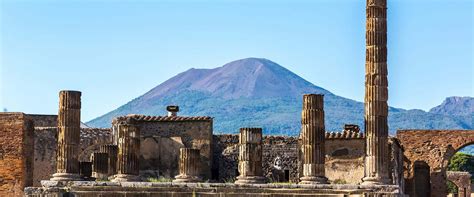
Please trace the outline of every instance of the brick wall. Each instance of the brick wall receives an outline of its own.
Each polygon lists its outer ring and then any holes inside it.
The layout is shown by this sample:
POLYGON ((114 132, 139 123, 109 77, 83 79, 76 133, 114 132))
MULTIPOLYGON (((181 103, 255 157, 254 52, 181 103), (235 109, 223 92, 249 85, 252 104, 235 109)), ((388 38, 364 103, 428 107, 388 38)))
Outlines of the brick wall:
POLYGON ((33 123, 24 113, 0 113, 0 196, 23 196, 23 188, 27 186, 32 186, 33 168, 33 123))

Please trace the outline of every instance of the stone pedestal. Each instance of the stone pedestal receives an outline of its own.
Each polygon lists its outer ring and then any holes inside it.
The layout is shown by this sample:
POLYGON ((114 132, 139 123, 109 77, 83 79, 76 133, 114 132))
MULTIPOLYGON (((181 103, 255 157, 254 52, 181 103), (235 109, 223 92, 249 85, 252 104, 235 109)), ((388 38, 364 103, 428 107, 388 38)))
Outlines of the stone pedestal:
POLYGON ((108 156, 108 171, 107 176, 111 176, 117 173, 117 162, 118 146, 116 145, 104 145, 100 146, 99 152, 106 153, 108 156))
POLYGON ((92 176, 92 162, 80 162, 80 174, 81 178, 85 180, 89 180, 92 176))
POLYGON ((389 183, 389 172, 388 168, 389 164, 388 129, 387 117, 388 115, 388 107, 387 103, 388 97, 387 64, 387 37, 386 0, 367 0, 366 17, 366 65, 365 96, 365 122, 366 144, 365 171, 365 176, 362 184, 367 185, 376 185, 389 183))
POLYGON ((79 163, 78 159, 80 142, 80 120, 81 98, 81 92, 77 91, 61 91, 59 94, 59 109, 57 126, 58 124, 58 137, 57 160, 56 158, 57 166, 57 173, 53 174, 51 180, 56 181, 67 181, 80 180, 79 169, 79 163))
POLYGON ((95 152, 91 154, 91 158, 90 159, 92 163, 92 177, 93 177, 97 180, 108 180, 108 155, 107 153, 95 152))
POLYGON ((325 176, 325 136, 324 113, 324 104, 323 95, 309 94, 303 96, 302 125, 301 135, 302 143, 301 147, 303 155, 303 177, 300 178, 300 184, 328 184, 328 180, 325 176))
POLYGON ((113 120, 115 121, 119 121, 117 128, 118 128, 117 136, 118 142, 118 147, 117 170, 117 174, 113 176, 113 182, 121 182, 140 181, 139 174, 139 165, 140 143, 140 133, 139 129, 132 118, 127 118, 123 120, 113 120))
POLYGON ((241 128, 239 138, 239 162, 238 169, 240 174, 237 178, 236 184, 262 184, 266 182, 266 178, 263 177, 262 162, 262 128, 241 128))
POLYGON ((179 175, 174 178, 176 179, 172 181, 174 182, 200 182, 203 180, 199 177, 200 151, 199 149, 184 148, 180 148, 179 169, 179 175))

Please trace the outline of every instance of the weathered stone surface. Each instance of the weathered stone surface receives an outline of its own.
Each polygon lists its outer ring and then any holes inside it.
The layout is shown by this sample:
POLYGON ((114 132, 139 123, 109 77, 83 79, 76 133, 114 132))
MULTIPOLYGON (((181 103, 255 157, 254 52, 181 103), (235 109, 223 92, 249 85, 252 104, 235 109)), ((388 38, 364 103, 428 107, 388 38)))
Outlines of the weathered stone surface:
POLYGON ((302 156, 303 168, 303 177, 301 177, 301 184, 327 184, 328 180, 325 176, 325 137, 324 114, 324 104, 323 95, 308 94, 303 96, 302 124, 301 135, 301 145, 303 157, 302 156))
POLYGON ((99 152, 95 152, 91 154, 92 170, 92 177, 96 179, 97 180, 108 180, 108 154, 106 153, 99 152))
MULTIPOLYGON (((172 178, 179 174, 179 168, 178 164, 179 154, 179 148, 192 148, 200 150, 201 176, 205 180, 213 178, 212 173, 212 151, 213 119, 210 117, 197 117, 173 116, 155 116, 133 115, 119 117, 125 119, 128 117, 136 120, 138 126, 141 132, 141 139, 143 143, 141 146, 140 161, 140 169, 141 177, 161 177, 172 178)), ((116 126, 114 123, 112 128, 116 131, 116 126)))
POLYGON ((57 163, 56 172, 50 180, 63 181, 78 180, 80 179, 79 172, 79 162, 78 158, 80 145, 80 121, 81 99, 81 92, 75 91, 61 91, 59 94, 58 131, 58 143, 56 165, 57 163))
POLYGON ((140 180, 139 176, 139 166, 140 144, 140 130, 137 126, 135 120, 129 118, 124 120, 120 119, 121 120, 116 119, 113 121, 120 121, 116 124, 118 129, 117 133, 118 149, 117 170, 117 174, 115 174, 112 181, 117 182, 137 181, 140 180))
POLYGON ((79 167, 80 165, 80 175, 83 180, 89 180, 92 176, 92 162, 80 162, 79 167))
POLYGON ((428 184, 430 184, 432 196, 447 196, 446 179, 446 172, 449 161, 454 154, 460 149, 466 146, 474 143, 474 130, 401 130, 397 132, 397 136, 403 148, 406 159, 405 165, 406 193, 413 196, 417 191, 415 180, 415 163, 423 162, 428 168, 428 184))
POLYGON ((113 175, 117 173, 117 161, 118 151, 118 147, 117 145, 113 145, 107 144, 109 145, 101 145, 100 148, 99 152, 104 153, 106 153, 108 158, 107 161, 108 171, 106 175, 108 176, 106 177, 113 175))
POLYGON ((468 172, 462 172, 448 171, 446 172, 447 176, 447 180, 451 181, 452 182, 458 187, 458 196, 461 197, 470 197, 471 195, 471 174, 468 172))
POLYGON ((180 173, 177 177, 176 175, 174 182, 198 182, 202 181, 201 177, 199 177, 200 161, 199 163, 200 155, 200 149, 182 148, 180 150, 179 169, 180 173))
POLYGON ((28 116, 22 113, 0 113, 0 196, 22 196, 24 187, 31 186, 33 185, 33 149, 34 145, 33 132, 33 122, 28 117, 28 116))
POLYGON ((189 196, 232 196, 237 197, 256 196, 290 197, 293 196, 351 196, 403 196, 399 191, 398 186, 389 185, 371 186, 349 185, 331 185, 327 184, 319 185, 283 184, 278 185, 274 184, 249 184, 241 185, 217 183, 160 183, 138 182, 122 182, 118 187, 117 183, 105 182, 87 182, 82 181, 78 182, 69 182, 67 187, 26 188, 25 192, 28 196, 32 196, 49 192, 49 194, 63 194, 67 192, 72 195, 83 196, 158 196, 182 197, 189 196))
POLYGON ((237 178, 236 184, 256 184, 265 183, 267 178, 263 177, 262 164, 262 128, 241 128, 239 138, 239 164, 238 169, 240 174, 237 178))
POLYGON ((365 129, 367 144, 366 142, 365 175, 362 183, 371 185, 378 184, 385 184, 389 183, 389 158, 388 135, 388 121, 387 123, 388 110, 387 99, 388 101, 387 62, 387 51, 386 42, 387 38, 386 17, 386 0, 367 0, 366 17, 366 68, 365 91, 365 129))

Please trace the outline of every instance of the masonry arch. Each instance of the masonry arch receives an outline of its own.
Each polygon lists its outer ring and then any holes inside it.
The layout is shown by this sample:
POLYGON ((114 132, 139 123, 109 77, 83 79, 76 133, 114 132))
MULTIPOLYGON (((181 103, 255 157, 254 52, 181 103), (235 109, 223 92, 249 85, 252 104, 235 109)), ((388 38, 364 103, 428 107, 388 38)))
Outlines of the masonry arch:
POLYGON ((474 130, 401 130, 397 132, 397 137, 405 152, 407 170, 404 176, 406 180, 406 190, 410 196, 415 196, 414 184, 416 180, 415 173, 415 161, 424 161, 430 168, 431 196, 447 196, 447 189, 446 185, 447 175, 446 173, 449 161, 457 151, 467 146, 474 144, 474 130))

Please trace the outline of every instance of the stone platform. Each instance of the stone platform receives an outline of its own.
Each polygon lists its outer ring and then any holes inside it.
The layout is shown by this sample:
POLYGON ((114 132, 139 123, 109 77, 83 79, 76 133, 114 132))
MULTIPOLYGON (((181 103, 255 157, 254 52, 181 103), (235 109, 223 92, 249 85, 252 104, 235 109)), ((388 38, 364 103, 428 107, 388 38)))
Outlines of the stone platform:
POLYGON ((313 196, 343 197, 372 196, 403 196, 397 186, 391 185, 366 186, 360 185, 320 185, 282 184, 258 184, 238 185, 231 183, 183 183, 161 182, 106 182, 84 181, 61 182, 55 181, 42 181, 43 187, 29 187, 24 190, 25 196, 32 197, 61 197, 65 196, 86 197, 100 196, 103 197, 129 197, 133 196, 158 197, 181 197, 194 196, 217 197, 227 196, 236 197, 261 197, 259 196, 272 197, 313 196))

